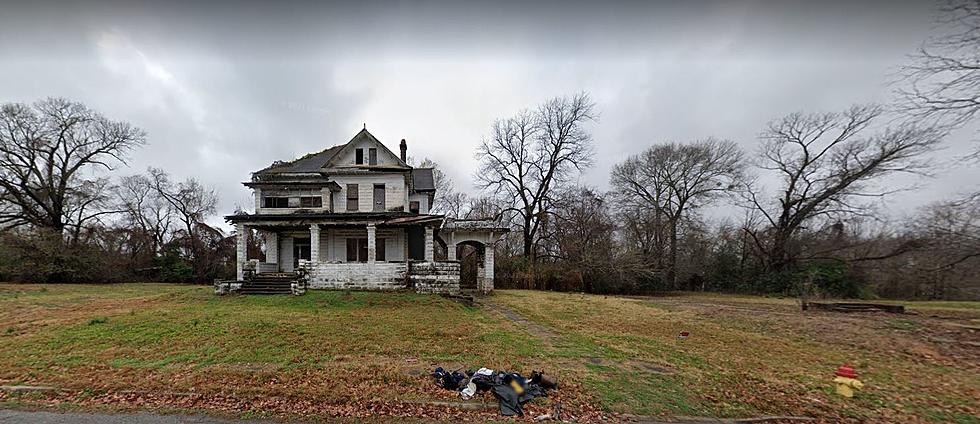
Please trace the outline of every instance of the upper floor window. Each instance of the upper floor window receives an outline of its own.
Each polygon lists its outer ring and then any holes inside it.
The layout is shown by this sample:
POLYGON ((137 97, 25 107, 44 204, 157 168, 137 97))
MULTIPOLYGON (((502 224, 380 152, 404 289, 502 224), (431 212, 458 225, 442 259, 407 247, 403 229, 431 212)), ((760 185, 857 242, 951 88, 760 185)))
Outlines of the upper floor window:
POLYGON ((319 196, 309 196, 291 197, 278 196, 274 197, 263 197, 263 208, 318 208, 322 207, 322 198, 319 196))
POLYGON ((411 213, 418 214, 420 213, 420 202, 418 201, 410 201, 409 204, 409 210, 411 213))
POLYGON ((289 207, 288 203, 289 197, 264 197, 263 207, 268 208, 285 208, 289 207))
POLYGON ((359 198, 358 195, 358 184, 347 184, 347 211, 357 211, 358 209, 359 198))
POLYGON ((322 198, 319 196, 305 196, 300 198, 300 207, 309 208, 318 208, 322 207, 322 198))
POLYGON ((364 153, 363 149, 359 148, 357 148, 355 154, 355 164, 360 165, 364 163, 364 153))
POLYGON ((377 165, 377 149, 375 148, 369 148, 369 165, 377 165))

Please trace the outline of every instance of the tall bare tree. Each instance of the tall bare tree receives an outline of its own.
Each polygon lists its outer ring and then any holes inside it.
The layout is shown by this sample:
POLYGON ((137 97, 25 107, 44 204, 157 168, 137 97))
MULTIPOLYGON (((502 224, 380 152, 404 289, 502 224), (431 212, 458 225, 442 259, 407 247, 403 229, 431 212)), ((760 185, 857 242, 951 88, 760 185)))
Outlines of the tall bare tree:
POLYGON ((217 203, 217 196, 213 189, 206 187, 194 178, 189 178, 179 182, 173 182, 168 174, 161 169, 148 168, 148 176, 158 194, 171 205, 177 218, 183 225, 183 230, 192 240, 196 239, 196 230, 199 224, 204 223, 205 218, 215 212, 217 203))
POLYGON ((927 41, 913 57, 913 62, 902 69, 904 83, 898 90, 906 102, 902 107, 917 116, 939 118, 955 125, 963 124, 973 119, 980 111, 980 38, 980 0, 948 0, 940 6, 938 21, 940 34, 927 41))
MULTIPOLYGON (((455 183, 452 178, 443 171, 437 162, 428 158, 424 158, 418 166, 420 168, 431 168, 433 175, 433 181, 436 192, 429 209, 430 213, 447 215, 446 216, 452 218, 460 218, 462 209, 466 201, 466 194, 456 191, 455 183)), ((409 163, 414 164, 414 159, 409 157, 409 163)))
POLYGON ((142 235, 148 238, 149 245, 145 247, 148 254, 155 255, 168 240, 174 217, 174 207, 157 190, 155 183, 148 175, 132 175, 121 178, 119 182, 114 188, 116 197, 117 209, 123 211, 126 223, 132 228, 138 229, 142 235))
POLYGON ((901 173, 926 173, 930 164, 925 156, 936 148, 945 134, 942 129, 909 121, 881 129, 872 128, 873 122, 888 121, 879 105, 854 106, 841 113, 792 114, 771 122, 763 132, 758 166, 775 174, 781 181, 775 197, 768 201, 749 183, 744 194, 750 206, 760 212, 767 222, 763 230, 745 227, 764 258, 768 269, 777 272, 789 269, 801 253, 793 240, 801 229, 819 219, 839 219, 869 212, 860 199, 883 197, 898 190, 877 185, 883 177, 901 173))
POLYGON ((94 168, 112 169, 115 164, 124 163, 126 155, 130 150, 145 143, 145 133, 125 122, 113 121, 79 103, 57 98, 50 98, 33 104, 9 103, 0 106, 0 205, 0 225, 7 227, 28 225, 53 231, 54 235, 62 235, 74 216, 77 226, 81 225, 78 220, 87 218, 86 212, 94 201, 105 193, 90 188, 105 186, 89 176, 94 168))
POLYGON ((524 256, 535 261, 538 232, 546 214, 551 210, 551 190, 567 181, 569 177, 591 165, 592 137, 586 126, 597 119, 595 105, 587 94, 581 93, 570 97, 557 97, 547 101, 533 110, 525 110, 510 118, 497 120, 492 124, 490 136, 484 139, 477 152, 480 168, 476 176, 479 188, 490 190, 509 203, 508 211, 515 212, 522 236, 524 256))
MULTIPOLYGON (((732 192, 743 173, 743 153, 734 142, 710 138, 687 144, 668 143, 652 146, 639 155, 633 156, 613 168, 611 183, 623 205, 649 208, 653 214, 654 226, 664 225, 667 239, 667 256, 666 260, 667 280, 672 286, 677 284, 677 253, 679 226, 685 215, 713 201, 723 194, 732 192)), ((659 245, 663 246, 663 241, 659 239, 659 245)), ((658 231, 655 235, 664 234, 658 231)))

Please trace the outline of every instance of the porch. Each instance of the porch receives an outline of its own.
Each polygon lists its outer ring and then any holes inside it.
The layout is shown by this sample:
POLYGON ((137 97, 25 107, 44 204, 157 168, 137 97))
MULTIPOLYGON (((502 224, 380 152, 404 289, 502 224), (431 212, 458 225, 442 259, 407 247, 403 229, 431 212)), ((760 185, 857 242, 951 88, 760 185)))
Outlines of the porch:
POLYGON ((320 220, 300 223, 293 221, 253 220, 235 223, 238 236, 236 271, 239 282, 273 273, 295 273, 303 278, 303 288, 318 289, 393 290, 412 289, 419 292, 456 294, 460 292, 459 280, 460 266, 456 260, 436 260, 434 237, 437 225, 441 223, 442 216, 407 216, 383 220, 320 220), (250 259, 248 249, 253 230, 264 250, 257 254, 254 250, 250 259))

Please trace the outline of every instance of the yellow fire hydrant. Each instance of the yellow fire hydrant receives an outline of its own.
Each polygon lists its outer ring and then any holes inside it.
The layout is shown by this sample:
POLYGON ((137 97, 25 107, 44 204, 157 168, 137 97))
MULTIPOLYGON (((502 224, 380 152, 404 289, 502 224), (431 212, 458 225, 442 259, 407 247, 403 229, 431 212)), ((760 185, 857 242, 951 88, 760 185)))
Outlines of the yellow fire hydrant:
POLYGON ((864 385, 861 381, 857 379, 857 375, 854 369, 846 364, 840 366, 835 373, 836 376, 833 381, 836 386, 836 392, 841 395, 848 398, 852 398, 856 390, 862 389, 864 385))

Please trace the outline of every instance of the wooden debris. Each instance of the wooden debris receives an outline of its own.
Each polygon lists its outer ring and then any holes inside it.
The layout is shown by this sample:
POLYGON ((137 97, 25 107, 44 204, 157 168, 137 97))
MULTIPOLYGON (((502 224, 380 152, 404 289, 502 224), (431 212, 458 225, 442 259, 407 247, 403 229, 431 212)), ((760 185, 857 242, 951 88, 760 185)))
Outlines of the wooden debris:
POLYGON ((836 312, 885 312, 901 314, 905 314, 905 309, 903 305, 874 304, 872 303, 829 303, 807 302, 802 305, 804 311, 810 308, 836 312))

